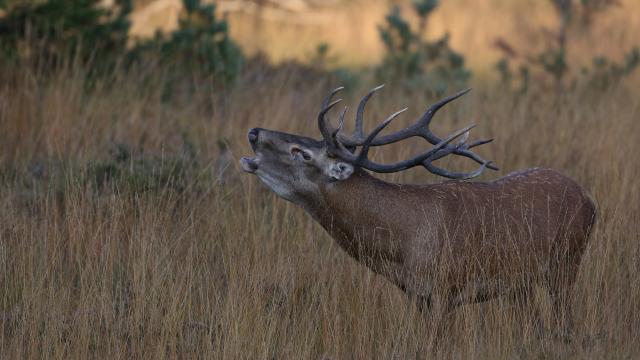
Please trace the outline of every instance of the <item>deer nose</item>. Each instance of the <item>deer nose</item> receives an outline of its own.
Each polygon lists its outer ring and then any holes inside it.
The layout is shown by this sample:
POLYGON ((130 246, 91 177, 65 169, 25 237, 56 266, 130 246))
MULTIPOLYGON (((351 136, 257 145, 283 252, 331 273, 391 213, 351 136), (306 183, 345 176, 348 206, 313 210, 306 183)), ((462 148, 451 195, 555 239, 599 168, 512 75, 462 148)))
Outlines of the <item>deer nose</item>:
POLYGON ((254 143, 258 140, 258 136, 260 129, 256 128, 251 128, 253 129, 250 129, 247 136, 248 136, 248 138, 249 142, 253 144, 254 143))

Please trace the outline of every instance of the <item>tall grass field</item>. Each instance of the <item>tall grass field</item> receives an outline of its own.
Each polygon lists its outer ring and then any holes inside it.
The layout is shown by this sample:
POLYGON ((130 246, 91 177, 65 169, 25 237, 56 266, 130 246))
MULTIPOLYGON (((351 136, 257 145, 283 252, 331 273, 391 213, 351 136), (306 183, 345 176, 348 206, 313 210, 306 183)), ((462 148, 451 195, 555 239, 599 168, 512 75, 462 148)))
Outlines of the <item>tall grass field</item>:
MULTIPOLYGON (((539 288, 530 310, 500 299, 459 308, 447 316, 446 333, 437 342, 428 316, 421 314, 399 289, 349 258, 303 210, 277 197, 262 186, 256 178, 240 173, 236 159, 251 152, 246 140, 246 129, 255 126, 318 137, 315 119, 322 99, 336 79, 287 67, 247 70, 239 86, 216 90, 195 86, 186 90, 167 88, 160 72, 152 77, 117 71, 106 80, 90 83, 82 67, 67 65, 45 75, 32 68, 0 72, 0 353, 3 359, 32 358, 214 358, 218 359, 521 358, 636 358, 640 353, 640 186, 640 97, 632 80, 603 93, 586 89, 569 92, 533 91, 523 96, 490 84, 475 84, 475 90, 437 115, 432 127, 441 135, 475 121, 478 125, 473 136, 497 139, 479 152, 496 161, 502 170, 483 174, 481 182, 529 167, 551 167, 574 178, 588 190, 598 204, 598 220, 581 265, 571 301, 575 325, 570 340, 555 336, 552 329, 537 332, 532 315, 539 310, 546 324, 554 324, 546 293, 539 288)), ((366 120, 369 129, 398 108, 409 106, 409 112, 390 127, 397 129, 410 123, 435 99, 390 86, 371 101, 366 120)), ((422 141, 411 141, 373 153, 377 161, 395 161, 423 149, 422 141)), ((422 169, 384 177, 391 181, 418 183, 443 181, 422 169)), ((372 84, 366 82, 347 90, 346 99, 353 106, 372 84)), ((445 164, 462 170, 474 164, 452 161, 445 164)))
MULTIPOLYGON (((120 12, 94 12, 97 1, 42 1, 9 0, 0 4, 0 359, 161 359, 165 358, 250 359, 640 359, 640 89, 638 38, 637 0, 443 1, 432 14, 417 16, 410 1, 354 0, 310 1, 215 1, 216 14, 208 1, 155 0, 99 2, 120 12), (253 126, 318 138, 317 118, 322 101, 331 89, 344 85, 344 103, 349 105, 347 132, 351 132, 358 100, 386 76, 387 84, 367 105, 364 128, 370 131, 391 113, 409 107, 385 132, 396 131, 413 123, 434 102, 469 85, 474 90, 439 111, 430 126, 441 138, 474 122, 470 140, 496 139, 473 150, 500 167, 472 181, 490 181, 516 171, 537 167, 553 168, 581 183, 597 205, 597 217, 570 298, 573 326, 570 333, 561 332, 546 289, 536 287, 528 303, 504 298, 459 307, 445 316, 440 328, 431 314, 421 313, 402 291, 352 258, 302 209, 272 194, 256 177, 243 173, 237 160, 252 153, 246 133, 253 126), (149 34, 172 18, 175 32, 136 43, 135 36, 149 34), (400 4, 402 12, 390 12, 391 4, 400 4), (572 12, 560 9, 573 2, 572 12)), ((414 138, 370 150, 371 160, 386 164, 411 157, 431 145, 414 138)), ((392 174, 373 174, 387 181, 425 185, 447 180, 419 168, 392 174)), ((464 158, 438 159, 438 167, 467 172, 478 165, 464 158)), ((425 0, 420 3, 435 7, 438 2, 425 0)))

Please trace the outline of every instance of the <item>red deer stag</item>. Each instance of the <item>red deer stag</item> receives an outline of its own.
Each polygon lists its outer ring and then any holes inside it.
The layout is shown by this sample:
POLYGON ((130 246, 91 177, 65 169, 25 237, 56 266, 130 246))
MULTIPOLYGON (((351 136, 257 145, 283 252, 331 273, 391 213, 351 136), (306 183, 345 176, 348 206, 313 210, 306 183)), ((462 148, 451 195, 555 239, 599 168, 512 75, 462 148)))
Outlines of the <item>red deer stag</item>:
POLYGON ((570 314, 567 298, 575 279, 595 216, 595 206, 583 189, 574 181, 554 170, 537 168, 514 173, 490 182, 461 181, 478 176, 487 168, 498 170, 495 166, 470 150, 491 140, 466 143, 471 125, 441 140, 428 127, 437 111, 448 103, 465 94, 467 90, 442 100, 429 108, 419 120, 407 128, 382 136, 378 134, 404 109, 391 115, 366 136, 363 130, 363 116, 366 103, 379 86, 367 94, 357 108, 354 134, 348 135, 342 130, 346 109, 341 113, 339 128, 333 128, 325 115, 341 100, 330 101, 341 88, 334 90, 323 103, 317 119, 322 140, 258 128, 249 130, 248 139, 257 157, 240 159, 243 170, 254 174, 278 195, 302 207, 354 258, 399 287, 423 310, 435 308, 441 315, 460 305, 488 300, 502 295, 517 296, 526 301, 530 290, 536 284, 548 288, 559 324, 566 324, 570 314), (390 164, 375 163, 368 158, 369 148, 394 143, 410 137, 422 137, 434 147, 409 159, 390 164), (453 180, 431 185, 410 185, 389 183, 373 177, 366 170, 383 173, 400 171, 420 165, 433 173, 453 180), (450 154, 469 158, 481 165, 477 170, 467 173, 450 172, 432 163, 450 154))

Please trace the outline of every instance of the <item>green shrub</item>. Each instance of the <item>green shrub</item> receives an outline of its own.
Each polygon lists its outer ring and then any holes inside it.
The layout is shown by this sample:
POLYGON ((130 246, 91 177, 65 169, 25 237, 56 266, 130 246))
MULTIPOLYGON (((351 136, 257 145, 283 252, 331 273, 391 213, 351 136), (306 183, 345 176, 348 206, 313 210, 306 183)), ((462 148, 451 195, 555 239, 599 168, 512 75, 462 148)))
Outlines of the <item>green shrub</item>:
POLYGON ((215 11, 215 5, 202 5, 199 0, 183 0, 184 11, 180 18, 178 28, 168 36, 158 33, 153 39, 140 43, 133 51, 136 57, 140 58, 157 60, 161 65, 169 69, 172 73, 188 71, 210 74, 224 82, 229 82, 235 79, 240 72, 243 61, 243 57, 239 48, 230 38, 228 34, 228 26, 226 21, 216 18, 215 11))
POLYGON ((619 63, 613 62, 605 56, 598 56, 593 59, 592 66, 583 68, 582 71, 583 75, 586 76, 589 86, 599 89, 606 89, 618 82, 625 77, 630 75, 640 64, 640 51, 638 48, 634 48, 626 54, 623 62, 619 63))
POLYGON ((411 26, 402 16, 399 7, 393 7, 385 19, 386 23, 379 27, 379 32, 386 49, 386 56, 376 70, 376 74, 380 81, 394 83, 401 82, 413 88, 423 89, 438 95, 448 91, 453 88, 458 89, 465 86, 471 75, 470 71, 465 68, 464 57, 450 48, 448 34, 435 41, 430 42, 423 39, 422 35, 426 29, 428 17, 438 5, 438 0, 421 0, 414 2, 413 8, 420 20, 418 30, 414 31, 411 26))
POLYGON ((49 0, 44 2, 22 2, 10 7, 8 12, 0 20, 0 50, 2 63, 33 63, 41 67, 50 67, 62 61, 70 59, 77 59, 85 63, 91 63, 95 68, 107 64, 112 64, 114 60, 125 52, 129 26, 127 17, 131 10, 131 0, 118 0, 113 9, 107 9, 99 6, 99 0, 49 0))
POLYGON ((5 7, 8 13, 0 19, 0 63, 17 65, 32 64, 45 69, 50 68, 64 61, 79 61, 88 67, 91 74, 105 73, 105 69, 118 63, 124 66, 146 66, 150 63, 157 63, 164 70, 178 78, 189 78, 182 76, 186 71, 209 75, 223 83, 231 82, 239 73, 243 58, 240 50, 229 37, 226 21, 216 18, 214 5, 202 5, 199 0, 183 0, 184 10, 177 29, 169 35, 157 34, 155 38, 130 46, 128 16, 131 10, 131 0, 118 0, 112 9, 101 7, 99 0, 47 0, 42 2, 21 2, 5 7))
POLYGON ((538 86, 550 82, 557 88, 574 87, 577 83, 582 83, 593 89, 606 89, 632 73, 640 64, 640 51, 636 48, 629 50, 622 63, 617 63, 602 55, 594 56, 591 66, 583 66, 580 71, 576 71, 577 66, 572 59, 567 58, 568 49, 577 32, 588 32, 594 25, 595 17, 618 3, 616 0, 550 0, 560 21, 558 27, 552 32, 546 31, 549 45, 538 53, 519 55, 511 46, 501 39, 496 42, 507 55, 495 65, 501 76, 503 83, 513 88, 515 83, 519 81, 521 91, 526 91, 530 84, 532 74, 538 86), (511 65, 515 60, 520 62, 519 74, 514 74, 511 65))
POLYGON ((311 68, 324 73, 336 79, 336 82, 348 89, 356 88, 361 79, 361 74, 356 70, 347 68, 339 65, 339 57, 335 55, 331 54, 331 49, 328 43, 320 42, 314 50, 308 57, 308 63, 311 68))

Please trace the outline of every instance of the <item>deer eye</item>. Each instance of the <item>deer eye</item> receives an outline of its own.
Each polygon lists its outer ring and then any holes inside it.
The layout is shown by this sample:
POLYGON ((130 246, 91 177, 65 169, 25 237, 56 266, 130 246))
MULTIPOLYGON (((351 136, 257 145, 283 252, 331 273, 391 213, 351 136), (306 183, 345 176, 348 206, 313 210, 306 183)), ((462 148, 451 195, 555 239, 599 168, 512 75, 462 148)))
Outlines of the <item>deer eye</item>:
POLYGON ((291 150, 291 153, 296 156, 300 156, 306 161, 312 160, 311 159, 311 154, 308 152, 304 150, 297 147, 293 147, 291 150))

